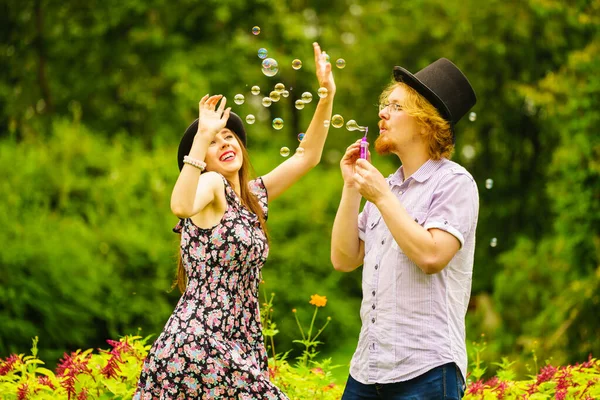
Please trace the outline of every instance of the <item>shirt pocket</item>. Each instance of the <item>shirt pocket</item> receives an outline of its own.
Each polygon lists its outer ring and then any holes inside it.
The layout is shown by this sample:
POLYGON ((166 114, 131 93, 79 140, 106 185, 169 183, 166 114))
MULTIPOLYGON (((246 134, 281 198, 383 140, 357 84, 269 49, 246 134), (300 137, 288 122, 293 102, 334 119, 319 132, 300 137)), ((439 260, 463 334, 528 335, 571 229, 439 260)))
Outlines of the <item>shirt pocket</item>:
POLYGON ((381 225, 382 217, 379 213, 378 215, 368 221, 366 229, 365 242, 365 254, 369 252, 373 246, 376 240, 377 232, 378 227, 381 225))
MULTIPOLYGON (((419 224, 419 225, 424 226, 425 218, 426 220, 427 212, 425 211, 411 211, 407 210, 408 213, 412 220, 419 224)), ((399 252, 402 259, 402 257, 406 257, 396 241, 392 236, 393 243, 392 244, 392 249, 399 252)))
POLYGON ((413 212, 409 212, 409 214, 415 222, 422 226, 424 226, 425 218, 426 220, 427 212, 425 211, 411 211, 413 212))

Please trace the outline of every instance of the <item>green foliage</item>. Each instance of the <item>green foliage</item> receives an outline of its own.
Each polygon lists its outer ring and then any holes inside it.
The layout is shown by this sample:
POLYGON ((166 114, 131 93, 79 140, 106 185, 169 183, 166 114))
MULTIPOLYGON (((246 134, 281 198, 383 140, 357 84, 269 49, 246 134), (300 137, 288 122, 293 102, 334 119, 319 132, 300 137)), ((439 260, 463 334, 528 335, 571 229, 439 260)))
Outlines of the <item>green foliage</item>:
POLYGON ((0 360, 0 397, 7 400, 16 399, 20 400, 29 399, 43 400, 58 399, 131 399, 134 394, 143 361, 150 347, 146 343, 148 338, 142 339, 137 336, 129 336, 117 341, 108 340, 113 349, 93 353, 93 349, 80 350, 64 355, 55 371, 40 366, 45 364, 37 355, 38 337, 33 340, 32 355, 14 354, 4 360, 0 360))
MULTIPOLYGON (((600 99, 598 95, 600 88, 600 79, 593 71, 599 63, 600 38, 596 35, 594 39, 581 48, 571 52, 565 63, 558 71, 549 73, 535 85, 521 85, 520 91, 531 98, 538 106, 543 117, 540 122, 546 130, 556 131, 560 141, 548 166, 545 179, 551 213, 554 217, 547 225, 547 233, 538 241, 522 236, 513 250, 504 254, 500 260, 504 268, 496 277, 496 297, 499 308, 507 324, 507 328, 527 350, 529 342, 539 340, 543 357, 552 355, 557 362, 578 360, 600 347, 600 337, 592 332, 600 331, 600 320, 591 317, 600 304, 600 177, 600 136, 593 133, 600 122, 600 99), (514 307, 521 308, 517 313, 514 307)), ((576 17, 585 27, 591 23, 583 13, 576 17)), ((599 22, 597 15, 592 19, 599 22)))
POLYGON ((332 371, 340 366, 332 365, 332 358, 317 359, 318 352, 317 347, 323 343, 316 340, 329 324, 332 317, 328 317, 322 327, 314 334, 316 317, 319 309, 327 304, 327 297, 312 294, 310 304, 314 305, 313 317, 309 326, 305 329, 298 318, 296 309, 292 309, 301 338, 292 342, 304 345, 302 353, 293 364, 289 362, 290 351, 283 353, 277 353, 275 349, 275 342, 274 338, 279 332, 272 318, 274 294, 267 298, 265 293, 265 302, 261 311, 261 319, 263 323, 263 333, 267 345, 267 349, 272 351, 272 356, 269 360, 269 370, 272 381, 287 394, 290 399, 314 399, 331 400, 340 398, 344 388, 337 383, 332 371))
POLYGON ((7 141, 0 143, 0 174, 7 178, 0 182, 1 191, 6 194, 4 201, 0 202, 0 241, 4 244, 0 256, 0 317, 3 321, 0 333, 0 351, 4 353, 17 352, 26 346, 26 338, 44 334, 46 346, 54 354, 44 357, 55 358, 66 349, 74 349, 103 343, 105 338, 136 330, 140 326, 153 326, 157 332, 172 309, 176 293, 166 294, 173 276, 176 236, 168 231, 177 222, 165 212, 156 214, 155 209, 168 210, 168 195, 172 181, 173 165, 162 158, 160 152, 150 155, 137 145, 122 139, 109 141, 90 134, 84 127, 62 120, 55 123, 55 133, 48 141, 14 143, 7 141))
MULTIPOLYGON (((54 371, 44 367, 45 363, 38 357, 38 338, 34 338, 31 355, 15 354, 0 360, 0 396, 5 400, 88 399, 130 399, 134 394, 143 362, 150 348, 149 337, 127 336, 117 341, 107 340, 112 348, 108 350, 99 349, 96 353, 91 349, 74 351, 69 354, 65 353, 54 371)), ((595 399, 600 396, 600 361, 590 357, 585 363, 556 367, 548 363, 527 380, 514 380, 513 362, 503 357, 497 375, 487 380, 479 378, 468 380, 465 399, 516 399, 525 397, 531 399, 563 399, 570 398, 595 399)), ((269 371, 271 380, 293 400, 319 399, 324 400, 338 400, 342 395, 343 387, 335 382, 331 372, 335 368, 330 359, 312 360, 308 366, 299 361, 294 367, 286 359, 286 355, 269 358, 269 371)))
POLYGON ((585 363, 556 367, 548 364, 539 369, 535 368, 535 374, 530 379, 517 381, 513 380, 514 373, 512 369, 513 363, 504 358, 502 363, 497 363, 500 367, 497 375, 487 380, 477 378, 475 381, 469 381, 464 396, 464 400, 513 399, 519 399, 523 398, 532 399, 597 399, 600 395, 600 361, 590 357, 585 363))
MULTIPOLYGON (((410 2, 360 1, 180 1, 175 8, 168 1, 110 0, 100 7, 95 2, 26 2, 6 0, 0 14, 0 199, 0 353, 23 352, 32 336, 44 337, 44 358, 55 359, 65 350, 101 345, 105 338, 137 331, 160 332, 179 295, 169 290, 175 267, 176 237, 169 231, 176 221, 169 211, 169 195, 176 178, 175 153, 180 135, 197 113, 196 103, 204 93, 246 94, 246 103, 232 106, 240 115, 256 114, 256 124, 248 127, 250 151, 258 174, 264 174, 280 162, 278 147, 296 147, 298 134, 308 127, 315 101, 298 112, 292 103, 304 91, 317 91, 310 44, 317 39, 333 58, 344 57, 347 68, 334 70, 338 91, 333 111, 376 130, 378 94, 390 79, 393 64, 417 71, 441 56, 449 58, 464 71, 477 91, 476 122, 460 121, 454 159, 471 171, 480 186, 480 207, 471 309, 468 315, 468 343, 485 331, 488 339, 486 376, 495 372, 500 355, 526 359, 535 347, 540 357, 566 363, 581 359, 600 347, 598 311, 600 299, 600 166, 599 105, 600 1, 565 2, 558 0, 461 1, 423 0, 410 2), (279 80, 290 89, 290 97, 266 109, 256 102, 279 80), (256 50, 264 46, 280 63, 280 73, 272 79, 261 74, 256 50), (285 119, 284 129, 275 133, 269 127, 274 116, 285 119), (289 65, 294 57, 303 60, 303 69, 294 72, 289 65), (261 87, 261 96, 252 96, 248 89, 255 84, 261 87), (263 30, 257 37, 249 32, 257 23, 263 30), (491 177, 494 189, 484 189, 483 182, 491 177)), ((343 129, 331 129, 321 165, 270 206, 271 253, 263 277, 280 299, 280 309, 309 313, 303 294, 318 292, 328 297, 332 322, 320 337, 322 353, 348 361, 359 333, 360 273, 336 274, 330 266, 328 240, 342 186, 337 164, 344 149, 357 137, 343 129)), ((295 357, 303 352, 293 347, 295 318, 277 316, 278 342, 295 357)), ((373 162, 386 176, 397 168, 394 158, 374 155, 373 162)))

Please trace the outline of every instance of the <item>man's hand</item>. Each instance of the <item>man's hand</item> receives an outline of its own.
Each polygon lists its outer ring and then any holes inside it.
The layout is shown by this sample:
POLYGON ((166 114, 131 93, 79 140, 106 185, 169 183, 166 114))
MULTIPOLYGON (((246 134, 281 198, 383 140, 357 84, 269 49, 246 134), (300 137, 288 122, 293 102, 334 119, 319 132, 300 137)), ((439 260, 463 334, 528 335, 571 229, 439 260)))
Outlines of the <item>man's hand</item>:
POLYGON ((390 189, 383 175, 371 164, 369 160, 359 159, 356 160, 353 175, 354 185, 365 199, 377 205, 380 200, 390 193, 390 189))

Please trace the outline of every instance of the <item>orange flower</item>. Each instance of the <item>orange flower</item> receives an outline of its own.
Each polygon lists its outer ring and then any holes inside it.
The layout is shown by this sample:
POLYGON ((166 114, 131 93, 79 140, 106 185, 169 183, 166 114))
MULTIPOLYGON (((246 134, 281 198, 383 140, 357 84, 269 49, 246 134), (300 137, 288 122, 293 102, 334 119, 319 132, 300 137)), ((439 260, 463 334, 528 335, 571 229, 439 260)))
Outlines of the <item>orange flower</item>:
POLYGON ((330 384, 326 386, 321 390, 325 391, 328 391, 336 387, 336 384, 334 383, 330 383, 330 384))
POLYGON ((313 294, 315 295, 311 295, 310 305, 311 303, 317 307, 323 307, 326 305, 327 301, 327 300, 326 296, 321 296, 317 294, 313 294))
POLYGON ((294 308, 293 310, 292 308, 292 312, 295 313, 298 311, 294 308))

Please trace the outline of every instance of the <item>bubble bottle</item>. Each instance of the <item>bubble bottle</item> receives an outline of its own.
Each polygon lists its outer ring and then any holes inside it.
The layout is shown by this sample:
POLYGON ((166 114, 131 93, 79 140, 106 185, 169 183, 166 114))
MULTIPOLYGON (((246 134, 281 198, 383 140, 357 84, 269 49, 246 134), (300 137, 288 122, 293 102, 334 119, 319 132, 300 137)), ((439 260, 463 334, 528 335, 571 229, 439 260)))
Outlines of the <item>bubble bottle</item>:
POLYGON ((362 159, 367 159, 368 146, 367 135, 368 131, 368 127, 365 127, 365 133, 360 143, 360 150, 359 157, 362 159))

